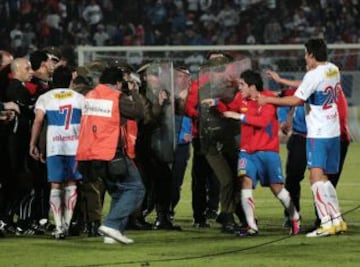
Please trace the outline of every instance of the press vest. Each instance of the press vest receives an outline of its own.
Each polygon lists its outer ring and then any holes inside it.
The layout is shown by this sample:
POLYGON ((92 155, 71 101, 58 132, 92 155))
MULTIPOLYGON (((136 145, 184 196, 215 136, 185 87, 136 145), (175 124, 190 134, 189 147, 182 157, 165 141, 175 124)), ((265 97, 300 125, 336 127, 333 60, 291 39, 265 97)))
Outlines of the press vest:
POLYGON ((81 161, 92 160, 103 160, 107 161, 113 159, 115 155, 119 140, 120 128, 120 116, 119 103, 121 92, 102 84, 100 84, 92 90, 86 95, 81 121, 80 127, 79 144, 77 152, 76 159, 81 161))

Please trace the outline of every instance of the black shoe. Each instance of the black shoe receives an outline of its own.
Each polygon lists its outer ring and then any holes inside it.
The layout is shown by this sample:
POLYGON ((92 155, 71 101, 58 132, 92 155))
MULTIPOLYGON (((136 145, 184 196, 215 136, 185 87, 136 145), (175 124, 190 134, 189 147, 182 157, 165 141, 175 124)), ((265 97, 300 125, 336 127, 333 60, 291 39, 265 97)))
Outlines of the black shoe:
POLYGON ((153 229, 153 225, 152 224, 147 222, 145 219, 141 218, 137 219, 134 219, 128 222, 127 229, 132 230, 151 230, 153 229))
POLYGON ((72 223, 71 221, 69 228, 67 232, 68 236, 80 236, 81 232, 81 231, 83 228, 82 224, 80 222, 74 221, 72 223))
POLYGON ((249 227, 245 228, 242 228, 238 231, 235 232, 236 236, 241 237, 250 237, 257 236, 259 234, 258 231, 249 227))
POLYGON ((222 225, 221 232, 226 233, 233 234, 237 232, 238 230, 239 232, 239 226, 235 223, 227 223, 222 225))
POLYGON ((210 224, 209 224, 205 222, 194 222, 193 225, 194 228, 202 229, 206 228, 210 228, 210 224))
POLYGON ((30 234, 28 235, 44 235, 46 231, 46 226, 36 222, 33 222, 27 232, 30 234))
POLYGON ((216 220, 216 222, 222 225, 231 223, 235 223, 233 214, 232 213, 228 213, 220 212, 217 217, 216 220))
POLYGON ((12 234, 16 234, 16 226, 14 225, 6 225, 5 228, 6 233, 12 234))
POLYGON ((218 215, 217 210, 209 209, 206 211, 206 218, 210 220, 211 219, 215 219, 213 220, 217 219, 218 215))
POLYGON ((156 220, 153 226, 154 231, 155 230, 171 230, 180 231, 183 229, 180 226, 176 225, 173 224, 170 220, 166 219, 161 220, 157 219, 156 220))
POLYGON ((174 211, 170 211, 169 214, 169 218, 172 222, 173 221, 175 216, 175 212, 174 211))
POLYGON ((98 233, 98 229, 100 226, 100 222, 98 221, 94 221, 89 223, 88 224, 87 228, 88 232, 88 237, 96 237, 101 236, 99 232, 98 233))

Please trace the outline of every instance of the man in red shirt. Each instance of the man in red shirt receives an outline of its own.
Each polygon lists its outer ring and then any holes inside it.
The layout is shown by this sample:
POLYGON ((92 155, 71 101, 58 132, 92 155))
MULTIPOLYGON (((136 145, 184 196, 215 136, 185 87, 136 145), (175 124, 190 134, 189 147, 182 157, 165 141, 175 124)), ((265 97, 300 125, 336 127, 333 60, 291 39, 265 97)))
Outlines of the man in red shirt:
POLYGON ((240 231, 239 235, 244 236, 258 235, 258 227, 255 218, 255 205, 252 190, 256 185, 259 180, 263 187, 268 185, 273 193, 287 210, 292 221, 292 226, 290 234, 295 235, 300 232, 300 216, 291 200, 289 193, 284 187, 281 160, 279 154, 279 142, 278 133, 279 125, 276 113, 276 107, 273 105, 260 106, 255 100, 259 94, 271 96, 275 95, 267 90, 263 90, 263 83, 260 74, 251 70, 247 70, 240 75, 239 88, 241 92, 242 99, 239 98, 238 104, 233 106, 233 111, 224 111, 224 117, 236 119, 241 121, 241 136, 239 157, 238 172, 241 183, 241 200, 248 226, 244 231, 240 231))

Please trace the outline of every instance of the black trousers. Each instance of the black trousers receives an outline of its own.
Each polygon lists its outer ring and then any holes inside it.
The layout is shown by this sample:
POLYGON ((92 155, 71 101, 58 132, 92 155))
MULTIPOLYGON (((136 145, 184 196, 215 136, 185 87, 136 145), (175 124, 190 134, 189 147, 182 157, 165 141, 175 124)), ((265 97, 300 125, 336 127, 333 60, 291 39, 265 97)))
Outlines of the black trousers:
POLYGON ((193 141, 193 155, 191 175, 192 177, 192 198, 193 218, 196 223, 201 223, 206 221, 205 213, 207 208, 217 209, 219 201, 219 184, 216 177, 205 156, 201 151, 200 146, 200 140, 196 138, 193 141))
POLYGON ((172 183, 171 206, 171 211, 175 211, 174 210, 180 199, 181 186, 182 186, 188 161, 188 160, 190 156, 190 143, 186 143, 188 144, 178 144, 175 151, 175 156, 172 168, 172 183))
POLYGON ((288 150, 286 165, 286 174, 285 187, 289 192, 293 202, 299 212, 300 210, 301 181, 304 179, 304 174, 307 166, 306 153, 306 137, 298 134, 292 134, 289 139, 287 145, 287 152, 288 150))

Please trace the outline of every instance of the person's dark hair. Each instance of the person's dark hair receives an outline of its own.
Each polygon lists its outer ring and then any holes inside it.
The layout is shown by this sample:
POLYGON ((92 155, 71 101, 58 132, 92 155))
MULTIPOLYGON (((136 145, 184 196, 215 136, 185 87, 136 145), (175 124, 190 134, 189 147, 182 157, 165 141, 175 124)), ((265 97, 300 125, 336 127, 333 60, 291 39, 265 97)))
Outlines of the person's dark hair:
POLYGON ((209 60, 212 55, 220 55, 226 58, 230 61, 233 61, 234 60, 233 56, 230 55, 221 50, 212 50, 207 53, 205 58, 207 59, 205 60, 209 60))
POLYGON ((38 50, 30 54, 30 58, 29 58, 31 63, 32 69, 35 71, 39 69, 41 65, 41 63, 47 61, 48 59, 49 58, 47 53, 43 51, 38 50))
POLYGON ((68 88, 72 79, 72 72, 70 68, 66 66, 59 66, 54 70, 53 77, 53 84, 54 88, 68 88))
POLYGON ((114 85, 118 82, 123 82, 123 74, 122 70, 116 67, 107 67, 102 73, 99 79, 99 82, 103 84, 110 84, 114 85))
POLYGON ((309 39, 305 44, 305 46, 307 53, 312 55, 316 60, 320 62, 327 61, 328 56, 327 47, 326 43, 325 43, 324 39, 309 39))
POLYGON ((91 80, 87 77, 79 75, 73 80, 73 84, 76 85, 82 85, 91 86, 91 80))
POLYGON ((260 92, 263 91, 263 82, 260 74, 259 73, 252 70, 247 70, 243 72, 242 72, 240 76, 241 80, 242 78, 248 86, 255 85, 256 89, 260 92))
POLYGON ((227 57, 226 57, 220 56, 222 57, 218 57, 207 60, 202 66, 202 67, 207 68, 212 71, 215 72, 224 72, 226 69, 226 65, 231 62, 227 57))

